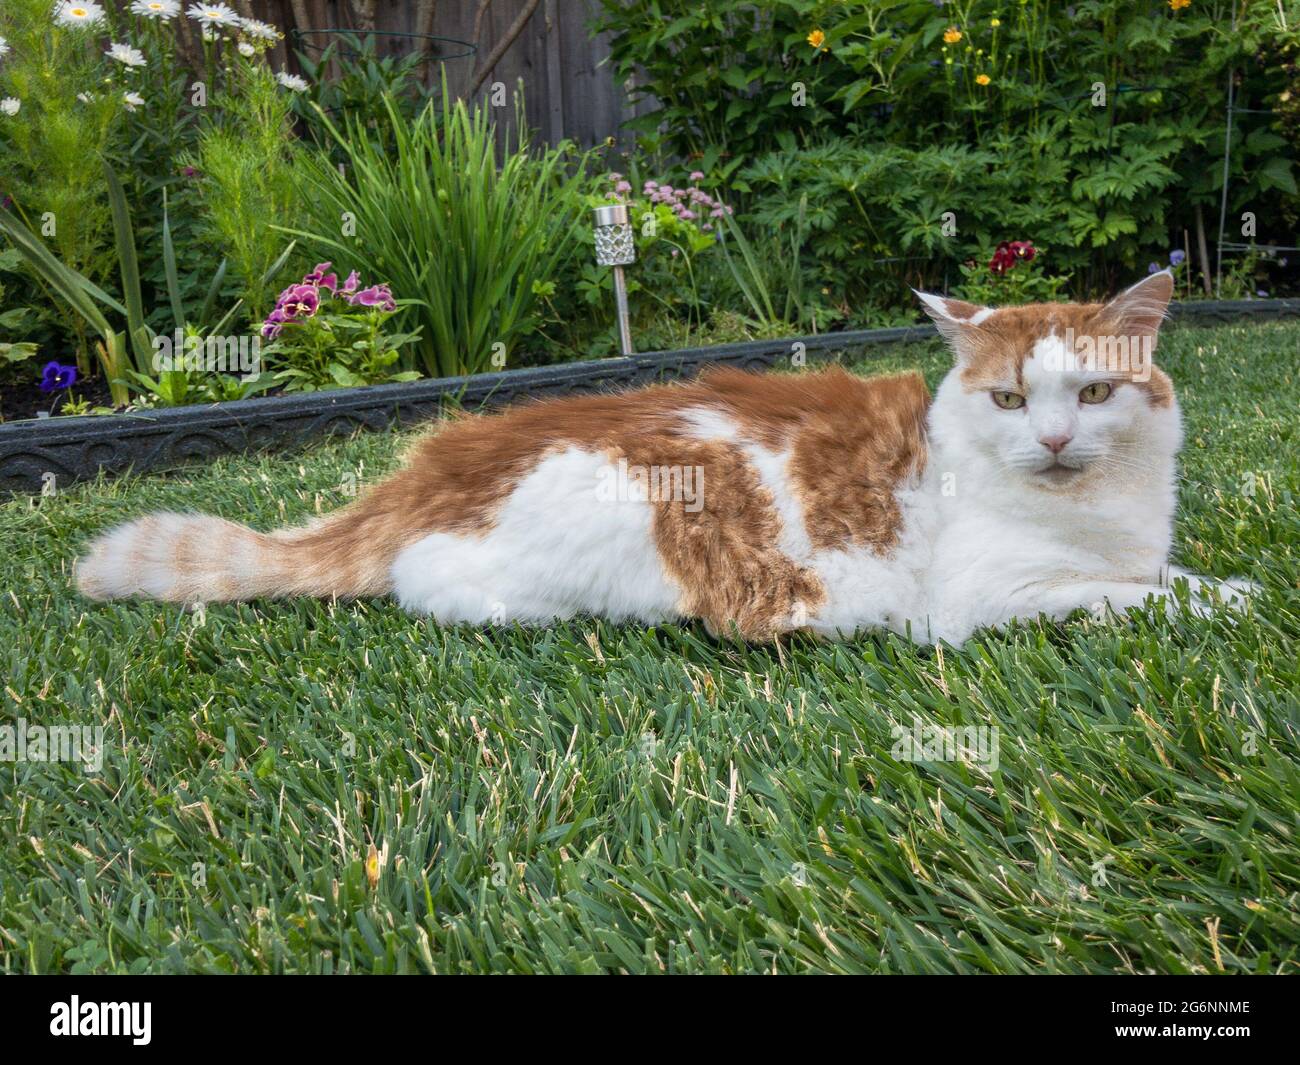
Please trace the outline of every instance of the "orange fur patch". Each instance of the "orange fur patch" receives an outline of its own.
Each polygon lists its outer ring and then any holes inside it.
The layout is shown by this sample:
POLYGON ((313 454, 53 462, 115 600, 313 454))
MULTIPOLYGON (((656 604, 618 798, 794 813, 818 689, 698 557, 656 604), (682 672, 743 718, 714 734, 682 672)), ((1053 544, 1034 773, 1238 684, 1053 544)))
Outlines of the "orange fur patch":
POLYGON ((926 463, 925 420, 931 396, 920 374, 913 373, 864 380, 842 373, 825 375, 826 404, 802 425, 793 445, 791 472, 804 508, 806 528, 814 548, 829 549, 855 545, 884 554, 898 542, 901 521, 896 491, 902 483, 922 472, 926 463))

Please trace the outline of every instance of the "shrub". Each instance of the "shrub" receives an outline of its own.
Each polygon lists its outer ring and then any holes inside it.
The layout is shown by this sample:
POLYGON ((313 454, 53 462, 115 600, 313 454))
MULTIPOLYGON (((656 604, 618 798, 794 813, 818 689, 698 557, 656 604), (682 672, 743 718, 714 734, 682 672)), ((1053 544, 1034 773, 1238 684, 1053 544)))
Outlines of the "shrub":
POLYGON ((804 40, 811 27, 808 4, 799 0, 774 0, 760 5, 742 0, 714 0, 705 6, 691 0, 603 0, 596 28, 610 33, 611 59, 620 80, 633 84, 633 97, 654 100, 655 110, 626 124, 654 139, 662 129, 668 152, 717 178, 726 178, 741 164, 778 145, 784 134, 788 147, 814 141, 827 130, 839 131, 840 117, 820 106, 797 106, 794 96, 801 86, 805 98, 819 104, 827 99, 835 66, 822 62, 804 40))
MULTIPOLYGON (((919 287, 943 286, 946 266, 954 276, 956 264, 1004 238, 1006 183, 1024 180, 1003 171, 996 153, 957 145, 916 150, 887 144, 859 145, 841 141, 796 151, 771 153, 741 173, 756 194, 749 227, 784 233, 796 227, 806 230, 807 267, 813 286, 828 288, 848 310, 867 301, 885 305, 898 300, 909 283, 919 287)), ((1037 238, 1052 222, 1044 205, 1032 205, 1016 222, 1037 238)))
MULTIPOLYGON (((855 231, 840 240, 813 218, 818 268, 823 275, 844 265, 850 248, 894 260, 917 254, 948 253, 928 271, 952 276, 965 256, 1016 233, 995 232, 1014 220, 1017 229, 1051 244, 1054 270, 1076 273, 1080 289, 1104 289, 1141 266, 1153 252, 1216 220, 1223 186, 1223 144, 1229 74, 1236 80, 1228 210, 1294 221, 1297 187, 1284 136, 1297 26, 1271 4, 1081 2, 1071 5, 995 0, 850 0, 841 4, 778 0, 762 5, 728 2, 705 7, 682 0, 603 0, 598 27, 610 32, 617 69, 659 106, 638 121, 652 147, 661 144, 700 170, 739 175, 732 187, 759 198, 782 186, 796 194, 781 205, 760 204, 753 218, 793 210, 804 191, 815 216, 821 206, 817 191, 780 176, 787 163, 808 174, 799 158, 847 147, 855 152, 903 149, 922 161, 932 149, 992 153, 964 203, 954 203, 941 188, 903 189, 903 202, 876 202, 883 219, 860 217, 867 181, 922 186, 924 175, 885 175, 868 161, 854 190, 852 174, 832 182, 844 203, 827 206, 855 231), (924 234, 948 210, 959 214, 960 242, 944 247, 924 234), (1281 121, 1269 110, 1280 101, 1281 121)), ((851 291, 867 282, 850 279, 841 287, 851 291)))

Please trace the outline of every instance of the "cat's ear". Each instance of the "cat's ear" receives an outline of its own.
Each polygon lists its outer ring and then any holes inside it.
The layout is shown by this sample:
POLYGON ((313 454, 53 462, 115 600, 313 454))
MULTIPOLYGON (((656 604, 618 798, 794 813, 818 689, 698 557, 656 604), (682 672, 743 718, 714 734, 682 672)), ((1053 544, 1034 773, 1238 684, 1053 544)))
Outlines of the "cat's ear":
POLYGON ((991 309, 960 300, 939 295, 913 290, 929 316, 933 320, 940 335, 944 337, 959 360, 965 359, 969 351, 975 329, 992 313, 991 309))
POLYGON ((1174 279, 1172 273, 1166 269, 1150 275, 1117 296, 1103 307, 1098 316, 1099 321, 1109 333, 1120 336, 1155 336, 1167 313, 1168 306, 1174 290, 1174 279))

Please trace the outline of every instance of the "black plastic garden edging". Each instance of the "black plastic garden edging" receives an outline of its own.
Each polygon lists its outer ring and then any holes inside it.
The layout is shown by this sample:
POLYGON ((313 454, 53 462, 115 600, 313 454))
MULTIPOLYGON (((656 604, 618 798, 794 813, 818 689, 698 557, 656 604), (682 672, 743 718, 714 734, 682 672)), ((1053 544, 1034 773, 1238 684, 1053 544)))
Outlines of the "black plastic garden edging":
MULTIPOLYGON (((432 418, 450 401, 467 409, 507 404, 523 398, 600 392, 661 380, 691 376, 708 365, 762 369, 802 351, 814 359, 834 352, 920 339, 935 335, 932 325, 755 341, 466 376, 109 415, 32 419, 0 424, 0 491, 39 492, 94 477, 101 471, 111 475, 168 468, 188 461, 210 459, 225 453, 294 446, 329 434, 349 434, 358 428, 380 429, 432 418)), ((1270 319, 1300 316, 1300 299, 1190 302, 1170 306, 1175 321, 1225 322, 1244 317, 1270 319)))

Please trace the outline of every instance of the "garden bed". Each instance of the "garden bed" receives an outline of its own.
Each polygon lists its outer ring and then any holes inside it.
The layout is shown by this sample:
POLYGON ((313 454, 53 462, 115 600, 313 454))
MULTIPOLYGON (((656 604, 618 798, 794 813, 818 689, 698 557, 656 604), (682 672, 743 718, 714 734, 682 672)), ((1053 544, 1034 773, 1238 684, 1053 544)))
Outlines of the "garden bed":
MULTIPOLYGON (((294 446, 325 435, 350 433, 359 428, 381 429, 431 418, 449 404, 471 409, 508 404, 523 398, 566 395, 607 390, 692 375, 710 364, 764 369, 802 350, 811 358, 932 336, 933 327, 927 326, 865 330, 729 344, 467 376, 135 412, 131 414, 34 419, 0 425, 0 490, 40 492, 48 484, 62 485, 92 478, 102 471, 111 475, 162 469, 194 460, 208 460, 227 452, 294 446)), ((1177 321, 1224 322, 1243 317, 1270 319, 1300 316, 1300 299, 1188 302, 1171 306, 1171 315, 1177 321)))

